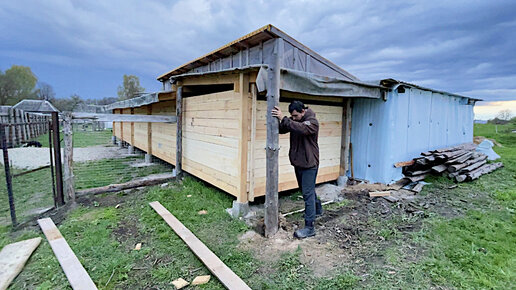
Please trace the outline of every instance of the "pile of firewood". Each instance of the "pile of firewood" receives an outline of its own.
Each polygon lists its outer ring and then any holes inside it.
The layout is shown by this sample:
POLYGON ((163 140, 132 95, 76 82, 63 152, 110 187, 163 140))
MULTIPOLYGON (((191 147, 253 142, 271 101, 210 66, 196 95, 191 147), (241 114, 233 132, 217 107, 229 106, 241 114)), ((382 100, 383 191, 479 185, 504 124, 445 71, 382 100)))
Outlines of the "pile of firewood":
POLYGON ((475 151, 477 145, 473 143, 467 143, 458 146, 420 153, 423 157, 416 158, 409 162, 404 163, 403 173, 410 182, 416 182, 422 180, 429 174, 442 174, 459 182, 467 181, 476 179, 483 175, 491 172, 503 166, 502 162, 494 163, 487 163, 487 155, 475 151))

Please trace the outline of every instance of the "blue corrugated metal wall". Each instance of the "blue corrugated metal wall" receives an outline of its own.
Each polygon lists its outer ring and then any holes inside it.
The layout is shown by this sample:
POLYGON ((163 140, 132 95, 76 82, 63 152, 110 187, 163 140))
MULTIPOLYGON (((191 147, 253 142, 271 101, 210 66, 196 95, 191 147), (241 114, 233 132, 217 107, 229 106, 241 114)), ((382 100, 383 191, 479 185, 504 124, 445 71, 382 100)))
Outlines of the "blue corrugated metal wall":
POLYGON ((402 178, 401 168, 394 168, 393 164, 402 161, 407 161, 420 155, 421 152, 473 141, 473 105, 468 105, 468 99, 414 88, 406 88, 404 93, 390 92, 386 101, 374 99, 355 99, 353 104, 351 139, 354 177, 374 182, 391 183, 402 178))

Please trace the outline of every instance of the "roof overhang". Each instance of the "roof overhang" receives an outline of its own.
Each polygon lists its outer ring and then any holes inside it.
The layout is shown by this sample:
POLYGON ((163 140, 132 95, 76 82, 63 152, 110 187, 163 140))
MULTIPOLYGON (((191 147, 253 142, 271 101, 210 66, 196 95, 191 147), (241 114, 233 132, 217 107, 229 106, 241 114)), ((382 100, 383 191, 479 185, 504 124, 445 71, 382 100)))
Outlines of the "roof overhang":
POLYGON ((184 74, 198 67, 206 65, 215 60, 230 56, 244 49, 247 49, 274 38, 282 38, 287 42, 324 64, 344 77, 353 80, 358 80, 358 78, 326 59, 277 28, 270 24, 269 24, 221 47, 196 59, 189 62, 159 76, 157 79, 162 82, 169 79, 174 76, 184 74))
POLYGON ((448 92, 429 88, 418 85, 411 83, 390 78, 388 79, 384 79, 380 81, 380 85, 391 88, 395 86, 396 85, 403 85, 416 88, 423 90, 428 91, 445 94, 452 96, 464 98, 468 99, 472 101, 483 101, 482 99, 474 98, 466 96, 448 92))

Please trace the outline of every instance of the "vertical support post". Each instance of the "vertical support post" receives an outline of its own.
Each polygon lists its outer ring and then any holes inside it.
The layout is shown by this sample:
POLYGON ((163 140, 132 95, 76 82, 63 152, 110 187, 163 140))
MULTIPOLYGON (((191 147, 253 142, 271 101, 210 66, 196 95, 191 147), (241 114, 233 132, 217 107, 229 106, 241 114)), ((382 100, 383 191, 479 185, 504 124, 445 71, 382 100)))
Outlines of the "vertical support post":
POLYGON ((55 186, 56 186, 54 174, 55 174, 54 165, 53 151, 52 136, 53 136, 50 129, 52 124, 52 122, 51 121, 47 121, 48 131, 47 129, 48 134, 50 162, 50 169, 52 184, 52 190, 54 203, 54 207, 58 207, 57 200, 56 190, 55 186))
MULTIPOLYGON (((129 141, 130 145, 128 147, 128 154, 133 154, 135 153, 134 140, 134 122, 131 122, 130 125, 130 136, 129 141)), ((134 108, 131 108, 130 110, 130 114, 133 115, 134 113, 134 108)))
POLYGON ((344 101, 342 120, 342 126, 341 145, 340 168, 340 176, 345 176, 349 168, 349 157, 350 151, 349 149, 350 145, 351 123, 351 98, 345 98, 344 101))
MULTIPOLYGON (((120 126, 120 140, 119 147, 123 148, 124 137, 123 130, 124 132, 123 128, 124 128, 123 122, 119 122, 120 126)), ((123 114, 123 109, 119 109, 120 114, 123 114)))
POLYGON ((255 152, 256 132, 257 96, 258 95, 257 88, 255 83, 253 83, 250 88, 252 101, 251 104, 251 129, 250 144, 249 165, 250 169, 249 180, 249 195, 248 197, 249 201, 254 201, 255 173, 255 152))
POLYGON ((68 112, 63 114, 63 121, 64 149, 64 183, 64 189, 69 200, 75 203, 74 177, 73 170, 73 139, 72 120, 72 116, 70 112, 68 112))
POLYGON ((266 151, 266 189, 265 212, 265 237, 272 237, 278 230, 279 219, 278 200, 278 188, 279 170, 278 166, 279 152, 279 123, 278 119, 272 116, 271 112, 274 107, 279 105, 280 91, 280 69, 283 51, 283 38, 277 38, 275 42, 275 46, 273 50, 271 62, 267 70, 268 70, 267 102, 267 128, 266 151))
POLYGON ((249 103, 249 74, 239 73, 239 81, 238 88, 240 95, 241 102, 240 111, 240 123, 239 154, 240 158, 239 162, 240 172, 239 194, 237 197, 237 202, 244 203, 248 202, 247 185, 248 152, 249 132, 249 103))
POLYGON ((56 190, 57 202, 58 206, 64 205, 63 179, 62 171, 61 154, 60 138, 59 127, 59 117, 58 112, 52 112, 52 124, 54 152, 55 175, 56 177, 56 190))
MULTIPOLYGON (((147 124, 147 148, 145 156, 145 162, 148 163, 152 163, 152 124, 153 123, 149 122, 147 124)), ((152 104, 148 104, 150 105, 147 105, 147 115, 152 115, 152 104)))
POLYGON ((3 160, 5 172, 5 176, 8 196, 12 225, 14 228, 17 224, 17 220, 16 217, 14 200, 12 188, 12 179, 10 171, 8 152, 7 146, 7 142, 5 134, 6 126, 0 124, 0 133, 1 143, 3 154, 3 160))
POLYGON ((177 179, 182 179, 182 125, 183 121, 182 114, 182 96, 183 86, 178 84, 176 95, 176 115, 177 119, 176 140, 176 173, 177 179))
MULTIPOLYGON (((12 141, 11 142, 11 147, 15 148, 17 140, 16 135, 16 125, 12 125, 10 128, 11 133, 10 136, 12 141)), ((16 123, 16 118, 14 113, 14 109, 10 108, 9 109, 9 123, 13 123, 12 124, 16 123)))
POLYGON ((23 120, 22 115, 20 110, 15 110, 15 122, 20 124, 21 125, 17 125, 18 133, 18 139, 17 143, 20 144, 21 144, 22 141, 24 141, 24 136, 23 131, 24 133, 24 126, 20 123, 23 123, 23 120))

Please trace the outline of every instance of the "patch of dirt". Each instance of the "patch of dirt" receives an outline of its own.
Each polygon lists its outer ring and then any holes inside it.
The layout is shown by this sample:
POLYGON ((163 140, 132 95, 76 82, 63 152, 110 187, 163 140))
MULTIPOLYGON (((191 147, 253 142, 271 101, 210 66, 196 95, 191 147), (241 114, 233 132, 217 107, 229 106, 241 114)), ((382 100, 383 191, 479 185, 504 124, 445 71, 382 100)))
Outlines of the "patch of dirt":
MULTIPOLYGON (((384 250, 391 246, 394 239, 391 235, 396 235, 410 251, 421 252, 416 245, 411 244, 410 232, 418 231, 421 227, 422 220, 427 217, 426 210, 430 208, 440 207, 438 203, 429 198, 418 196, 410 200, 402 200, 396 203, 392 203, 380 197, 371 198, 367 195, 371 184, 358 186, 352 191, 350 187, 340 197, 348 200, 347 205, 336 209, 325 211, 322 217, 316 220, 316 236, 302 240, 293 237, 293 232, 304 225, 304 221, 300 215, 280 219, 280 229, 274 237, 268 239, 263 237, 263 219, 259 219, 254 226, 254 231, 249 231, 240 237, 239 247, 253 252, 255 257, 265 263, 267 268, 274 264, 284 252, 292 252, 300 246, 302 250, 301 260, 318 277, 331 275, 343 266, 352 267, 357 273, 366 272, 365 267, 372 263, 383 268, 386 264, 384 250)), ((281 203, 283 208, 288 208, 288 203, 296 205, 292 207, 300 208, 299 202, 284 198, 281 203)), ((372 185, 375 190, 389 189, 389 187, 378 185, 372 185)), ((264 268, 259 271, 273 271, 264 268)))

